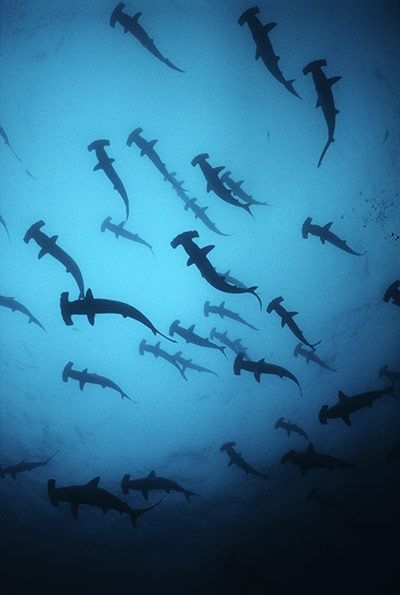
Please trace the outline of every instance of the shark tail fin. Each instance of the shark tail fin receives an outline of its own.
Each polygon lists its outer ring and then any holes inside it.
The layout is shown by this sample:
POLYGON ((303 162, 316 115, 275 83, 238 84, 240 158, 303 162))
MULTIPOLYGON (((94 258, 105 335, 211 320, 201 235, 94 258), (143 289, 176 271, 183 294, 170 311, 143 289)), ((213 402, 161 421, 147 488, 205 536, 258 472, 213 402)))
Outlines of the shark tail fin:
POLYGON ((249 293, 251 293, 256 297, 258 301, 260 306, 260 311, 262 308, 262 304, 261 300, 259 296, 256 292, 256 291, 258 288, 258 286, 253 286, 248 289, 249 293))
POLYGON ((331 143, 334 142, 334 138, 328 138, 328 140, 320 156, 317 167, 319 168, 321 165, 327 151, 331 143))
POLYGON ((122 479, 121 484, 121 488, 124 495, 128 495, 129 493, 129 488, 130 476, 129 474, 125 474, 122 479))
POLYGON ((159 505, 162 501, 162 499, 155 504, 149 507, 141 509, 131 509, 130 514, 132 524, 135 528, 137 525, 137 521, 139 517, 139 516, 152 509, 159 505))

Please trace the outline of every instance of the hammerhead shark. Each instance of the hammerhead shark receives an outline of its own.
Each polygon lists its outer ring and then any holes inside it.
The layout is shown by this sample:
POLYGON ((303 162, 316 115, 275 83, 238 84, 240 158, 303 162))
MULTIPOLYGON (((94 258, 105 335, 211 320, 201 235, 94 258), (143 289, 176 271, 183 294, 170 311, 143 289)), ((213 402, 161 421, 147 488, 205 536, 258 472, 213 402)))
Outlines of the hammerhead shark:
POLYGON ((231 441, 222 445, 220 449, 221 453, 225 451, 228 455, 230 459, 228 465, 229 466, 234 464, 240 468, 245 471, 246 474, 251 474, 266 480, 266 479, 270 479, 270 476, 259 472, 253 467, 243 459, 241 453, 237 453, 233 446, 236 446, 236 442, 231 441))
POLYGON ((354 395, 355 396, 347 396, 341 391, 338 392, 339 399, 338 403, 330 407, 326 405, 322 406, 319 415, 319 420, 321 424, 325 425, 329 419, 341 418, 349 426, 351 426, 350 415, 355 412, 367 406, 372 407, 374 401, 381 398, 386 395, 393 395, 394 386, 392 385, 383 389, 371 391, 354 395))
POLYGON ((281 378, 288 378, 297 384, 297 385, 302 395, 302 389, 296 377, 290 372, 281 366, 267 363, 264 358, 263 358, 257 362, 249 360, 245 360, 245 354, 240 352, 235 359, 234 364, 234 375, 240 375, 242 370, 248 371, 254 374, 255 379, 259 383, 262 374, 278 375, 281 378))
POLYGON ((384 301, 388 303, 391 299, 392 300, 391 304, 392 303, 398 306, 400 306, 400 280, 396 280, 389 286, 384 295, 383 300, 384 301))
POLYGON ((183 73, 185 72, 179 68, 166 58, 163 56, 154 43, 154 41, 141 26, 138 21, 142 13, 138 12, 132 17, 123 12, 125 4, 121 2, 114 9, 110 18, 110 26, 114 28, 117 21, 123 28, 125 33, 130 32, 140 43, 140 44, 159 60, 173 70, 183 73))
POLYGON ((207 161, 210 155, 206 153, 202 153, 193 158, 191 162, 192 166, 199 165, 202 172, 207 183, 207 191, 208 193, 212 191, 220 198, 224 201, 232 205, 243 209, 252 215, 249 203, 242 203, 235 198, 229 188, 225 186, 219 176, 220 172, 225 168, 224 166, 216 167, 212 167, 207 161))
POLYGON ((168 493, 174 491, 183 494, 190 503, 190 497, 196 495, 194 492, 187 490, 174 481, 163 477, 157 476, 154 470, 149 473, 147 477, 135 479, 131 479, 129 474, 124 475, 121 482, 121 486, 122 492, 126 495, 128 495, 130 490, 140 491, 145 499, 148 500, 148 491, 164 491, 168 493))
POLYGON ((115 160, 108 156, 104 147, 108 147, 110 145, 110 141, 106 139, 99 139, 94 141, 87 147, 89 151, 95 151, 98 162, 94 168, 93 171, 103 170, 106 175, 113 185, 114 189, 118 192, 124 202, 126 213, 125 222, 129 216, 129 199, 125 188, 121 180, 112 165, 115 160))
POLYGON ((222 320, 225 317, 236 321, 254 330, 259 330, 244 319, 237 313, 233 311, 226 308, 225 305, 225 301, 221 302, 220 306, 212 306, 209 301, 206 301, 204 307, 204 314, 207 318, 210 313, 218 315, 222 320))
POLYGON ((275 424, 274 428, 277 429, 281 428, 285 430, 286 430, 288 437, 292 432, 296 433, 300 436, 305 438, 306 440, 310 441, 307 435, 303 429, 299 426, 295 424, 288 421, 284 421, 284 417, 281 417, 275 424))
POLYGON ((56 486, 56 482, 53 478, 48 481, 48 493, 50 501, 53 506, 58 507, 60 502, 66 502, 70 504, 73 516, 77 519, 78 510, 80 505, 87 505, 99 508, 106 514, 110 510, 115 510, 121 514, 125 513, 129 515, 133 526, 136 527, 139 516, 159 505, 161 500, 155 504, 149 507, 141 509, 132 509, 129 505, 113 494, 99 487, 100 477, 96 477, 85 484, 58 488, 56 486))
POLYGON ((209 373, 218 376, 214 371, 199 365, 193 362, 192 359, 185 359, 181 354, 181 352, 177 352, 174 357, 176 362, 181 366, 184 372, 186 372, 186 369, 191 369, 200 373, 209 373))
POLYGON ((187 266, 194 264, 197 268, 202 276, 210 285, 223 292, 235 294, 250 293, 256 297, 259 303, 261 309, 262 306, 260 298, 256 293, 257 286, 249 287, 241 287, 229 284, 224 276, 218 273, 212 265, 206 255, 216 246, 211 245, 201 248, 198 247, 192 239, 200 237, 197 231, 188 231, 180 234, 173 239, 171 243, 172 248, 176 248, 181 244, 189 257, 187 262, 187 266))
POLYGON ((0 305, 13 311, 13 312, 18 311, 27 316, 29 320, 28 321, 29 325, 31 323, 35 324, 41 328, 46 332, 47 332, 43 325, 39 322, 25 306, 13 298, 11 297, 0 296, 0 305))
POLYGON ((393 460, 400 459, 400 443, 399 443, 392 448, 388 454, 386 459, 389 463, 390 462, 393 460))
POLYGON ((274 22, 263 25, 256 15, 260 14, 260 9, 256 6, 245 10, 238 20, 238 24, 242 26, 247 23, 256 47, 255 60, 261 58, 263 63, 275 79, 280 83, 292 94, 300 98, 293 86, 294 79, 290 80, 285 79, 278 65, 280 57, 276 55, 273 48, 269 36, 269 32, 278 24, 274 22))
POLYGON ((242 188, 243 180, 237 182, 233 180, 231 176, 231 172, 227 170, 221 176, 221 181, 228 186, 231 190, 233 195, 242 200, 242 201, 251 205, 261 205, 268 206, 268 202, 261 202, 256 200, 250 195, 242 188))
POLYGON ((128 304, 114 300, 94 298, 92 291, 88 289, 84 298, 80 300, 73 301, 69 301, 68 296, 68 292, 62 292, 60 299, 60 304, 61 312, 64 322, 68 326, 73 325, 72 316, 77 315, 87 316, 89 323, 93 326, 95 322, 95 314, 116 314, 120 315, 124 318, 130 318, 137 321, 150 329, 154 335, 158 334, 162 336, 166 339, 172 342, 176 342, 163 334, 155 328, 151 321, 138 310, 132 306, 128 304))
MULTIPOLYGON (((140 355, 144 355, 145 352, 152 353, 156 359, 159 357, 169 363, 176 368, 184 379, 187 380, 184 371, 180 365, 177 360, 177 354, 173 355, 167 352, 160 347, 160 341, 155 345, 148 344, 144 338, 139 345, 139 351, 140 355)), ((182 352, 178 352, 179 355, 182 352)))
POLYGON ((302 343, 299 343, 296 347, 294 351, 294 357, 302 356, 306 360, 307 364, 311 361, 317 364, 322 368, 331 371, 336 372, 336 370, 332 368, 317 356, 314 350, 312 349, 309 351, 303 347, 302 343))
POLYGON ((311 223, 312 219, 311 217, 308 217, 303 224, 302 229, 302 235, 304 239, 307 239, 309 234, 313 235, 320 238, 322 244, 326 244, 324 243, 327 242, 333 245, 341 250, 353 255, 359 256, 365 254, 365 252, 361 253, 358 253, 348 246, 346 241, 340 238, 336 235, 330 230, 333 222, 330 222, 323 226, 311 223))
POLYGON ((221 343, 227 347, 236 355, 243 352, 245 359, 248 359, 246 354, 247 348, 244 347, 241 342, 241 339, 237 339, 233 341, 229 338, 226 331, 220 334, 214 326, 210 333, 210 339, 212 340, 216 339, 221 343))
POLYGON ((9 141, 8 137, 4 129, 0 126, 0 135, 3 139, 5 144, 9 147, 10 151, 11 151, 18 161, 22 163, 22 162, 21 158, 17 155, 9 141))
POLYGON ((66 272, 72 275, 79 289, 79 298, 84 298, 84 284, 82 274, 79 267, 72 257, 59 246, 57 244, 58 235, 55 235, 50 237, 40 230, 46 224, 42 219, 31 226, 27 231, 24 237, 24 242, 28 244, 32 238, 38 245, 41 248, 38 255, 38 259, 40 259, 47 254, 50 254, 53 258, 57 260, 66 268, 66 272))
POLYGON ((319 159, 318 166, 319 168, 329 147, 334 141, 334 135, 336 119, 336 115, 340 112, 336 109, 331 87, 342 78, 339 76, 335 76, 328 79, 321 68, 327 66, 327 63, 325 59, 321 59, 310 62, 303 69, 303 74, 306 75, 311 72, 317 95, 316 108, 321 107, 325 118, 328 130, 328 139, 319 159))
POLYGON ((137 234, 132 233, 124 228, 125 220, 118 224, 111 223, 111 217, 107 217, 103 222, 101 228, 101 232, 105 232, 107 230, 111 231, 115 236, 117 238, 122 237, 134 242, 141 244, 149 248, 153 255, 154 255, 152 246, 137 234))
POLYGON ((59 450, 58 450, 47 459, 43 461, 39 462, 29 462, 24 459, 18 463, 14 465, 3 468, 0 464, 0 478, 5 478, 5 475, 8 474, 15 479, 17 474, 47 465, 47 464, 52 458, 58 454, 59 450))
POLYGON ((211 231, 220 235, 225 236, 230 235, 221 232, 211 220, 206 213, 208 207, 201 207, 197 202, 197 198, 191 198, 183 187, 185 181, 178 181, 175 172, 169 172, 166 165, 160 157, 154 147, 158 140, 156 139, 148 141, 141 136, 143 129, 139 127, 134 130, 129 136, 126 144, 130 147, 133 143, 137 145, 140 150, 140 156, 147 156, 156 168, 162 175, 164 180, 170 184, 177 195, 183 202, 185 211, 191 210, 194 214, 196 219, 200 219, 211 231))
POLYGON ((211 342, 208 338, 204 338, 194 332, 195 325, 194 324, 187 328, 180 326, 180 320, 175 320, 171 325, 169 330, 169 334, 172 338, 176 334, 182 337, 186 343, 196 344, 195 345, 207 348, 215 349, 221 351, 225 356, 225 347, 221 346, 211 342))
POLYGON ((281 325, 283 328, 286 324, 290 330, 302 343, 313 349, 322 341, 312 344, 311 344, 306 340, 302 332, 294 320, 294 316, 295 316, 299 313, 294 311, 289 312, 280 304, 283 302, 284 298, 281 296, 276 298, 270 302, 266 309, 268 313, 275 311, 281 319, 281 325))
POLYGON ((88 372, 87 368, 80 372, 72 369, 73 362, 68 362, 64 368, 62 375, 63 382, 67 382, 69 378, 73 379, 78 381, 80 390, 83 391, 85 384, 93 384, 101 386, 103 389, 107 387, 119 393, 122 399, 125 398, 135 403, 116 383, 106 377, 93 373, 88 372))
POLYGON ((389 370, 385 364, 380 370, 379 373, 379 377, 381 378, 385 377, 389 379, 393 384, 400 382, 400 371, 396 372, 396 371, 389 370))
POLYGON ((316 451, 311 441, 306 451, 299 452, 294 450, 291 450, 284 455, 281 460, 281 464, 291 463, 299 467, 302 475, 304 476, 308 469, 326 468, 330 471, 336 468, 349 468, 354 470, 357 464, 356 462, 350 462, 316 451))
POLYGON ((0 223, 4 228, 7 234, 9 240, 11 241, 8 229, 4 219, 0 214, 0 223))

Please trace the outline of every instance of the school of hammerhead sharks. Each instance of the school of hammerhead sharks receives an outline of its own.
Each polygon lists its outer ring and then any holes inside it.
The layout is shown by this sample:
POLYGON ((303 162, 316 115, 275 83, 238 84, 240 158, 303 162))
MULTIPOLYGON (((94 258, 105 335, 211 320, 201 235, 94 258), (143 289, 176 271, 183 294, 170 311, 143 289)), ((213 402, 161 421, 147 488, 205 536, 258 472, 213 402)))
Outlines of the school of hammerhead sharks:
MULTIPOLYGON (((233 374, 249 372, 259 384, 262 375, 272 375, 294 382, 302 395, 301 385, 295 375, 282 366, 264 360, 251 361, 239 339, 233 340, 213 328, 209 338, 196 333, 193 325, 185 329, 177 319, 171 324, 168 336, 160 331, 147 316, 132 305, 111 299, 95 296, 90 288, 85 291, 83 277, 78 264, 58 243, 58 236, 44 233, 45 222, 41 219, 28 229, 23 239, 28 244, 32 239, 40 248, 38 258, 49 255, 61 263, 77 284, 79 295, 77 300, 71 300, 68 292, 62 292, 60 298, 61 315, 65 325, 72 326, 74 316, 84 316, 93 327, 97 316, 114 314, 133 320, 172 343, 178 342, 173 337, 178 336, 185 342, 224 353, 227 347, 234 353, 233 374)), ((128 514, 134 527, 139 516, 160 504, 161 500, 149 507, 136 509, 114 494, 99 487, 100 478, 96 477, 84 485, 57 487, 54 479, 48 480, 48 494, 51 504, 56 507, 62 502, 70 503, 73 516, 77 517, 79 505, 85 505, 100 508, 104 514, 111 510, 128 514)), ((225 294, 253 294, 262 310, 262 303, 255 286, 248 287, 229 273, 218 273, 209 257, 214 245, 201 246, 200 235, 196 230, 180 232, 170 243, 172 249, 184 250, 188 258, 187 267, 194 266, 207 284, 225 294)), ((226 167, 211 166, 207 152, 192 158, 191 166, 200 168, 208 193, 212 192, 221 200, 252 215, 252 207, 266 204, 256 200, 242 188, 242 181, 235 181, 226 167)), ((147 157, 184 204, 184 208, 216 234, 225 235, 207 215, 207 207, 201 207, 195 198, 191 198, 175 172, 169 170, 155 148, 156 140, 146 141, 139 126, 129 134, 127 141, 129 147, 136 145, 142 157, 147 157)), ((392 371, 385 365, 379 370, 379 377, 385 380, 386 387, 350 396, 338 391, 338 403, 322 406, 318 416, 321 425, 338 418, 351 427, 350 415, 387 395, 398 397, 399 371, 392 371)), ((129 217, 129 199, 123 183, 113 165, 115 160, 108 155, 109 140, 99 139, 90 143, 87 148, 98 159, 93 171, 103 171, 124 203, 125 219, 117 225, 108 216, 101 225, 101 232, 108 231, 119 237, 142 245, 152 250, 152 246, 142 238, 125 227, 129 217)), ((278 65, 280 58, 276 55, 269 35, 277 23, 261 24, 258 7, 251 7, 237 19, 240 26, 247 25, 256 48, 255 60, 260 59, 272 77, 293 95, 299 97, 293 85, 294 80, 286 80, 278 65)), ((334 138, 336 116, 340 112, 336 109, 332 86, 340 80, 340 76, 326 77, 323 69, 328 66, 325 59, 317 59, 303 67, 304 75, 311 74, 317 95, 316 107, 321 109, 327 126, 328 136, 316 166, 320 167, 334 138)), ((309 442, 305 451, 289 450, 280 461, 298 466, 303 476, 310 469, 355 468, 356 462, 343 460, 329 454, 317 451, 301 427, 281 417, 274 426, 285 431, 289 437, 293 431, 309 442)), ((309 343, 295 319, 297 312, 286 309, 283 296, 278 296, 267 305, 266 312, 278 316, 282 328, 286 327, 299 341, 293 354, 330 372, 336 371, 316 355, 316 344, 309 343)), ((142 12, 130 16, 124 11, 125 5, 120 2, 112 12, 109 23, 112 28, 121 27, 125 33, 129 33, 150 53, 169 68, 179 72, 184 72, 165 57, 139 22, 142 12)), ((195 494, 171 479, 157 476, 153 470, 147 477, 132 479, 129 474, 124 475, 121 484, 122 493, 127 496, 131 490, 140 492, 146 500, 151 491, 174 491, 184 494, 188 501, 195 494)), ((143 339, 139 346, 139 354, 149 353, 173 366, 186 381, 187 370, 212 374, 216 373, 184 357, 180 351, 174 354, 162 348, 159 341, 154 345, 143 339)), ((331 230, 332 222, 322 225, 314 224, 311 217, 307 217, 301 229, 302 237, 316 236, 324 247, 327 243, 351 256, 362 256, 331 230)), ((88 383, 115 390, 122 398, 132 400, 113 380, 99 374, 74 369, 69 361, 62 372, 62 381, 76 380, 81 392, 88 383)), ((229 457, 229 466, 235 465, 246 473, 266 479, 271 477, 258 471, 235 449, 236 443, 230 440, 219 448, 229 457)), ((244 325, 256 331, 256 327, 236 312, 227 308, 224 301, 216 306, 207 301, 204 305, 204 316, 212 315, 244 325)), ((0 477, 12 476, 47 465, 57 452, 46 460, 37 462, 22 461, 7 467, 0 466, 0 477)), ((45 329, 27 307, 13 298, 0 296, 0 305, 27 316, 29 322, 45 329)), ((396 280, 381 294, 385 302, 400 307, 400 280, 396 280)), ((308 496, 322 506, 338 507, 316 488, 308 496)), ((389 451, 387 461, 400 460, 400 442, 389 451)), ((1 136, 16 158, 20 160, 12 147, 4 130, 0 127, 1 136)), ((0 222, 9 236, 6 223, 0 215, 0 222)))

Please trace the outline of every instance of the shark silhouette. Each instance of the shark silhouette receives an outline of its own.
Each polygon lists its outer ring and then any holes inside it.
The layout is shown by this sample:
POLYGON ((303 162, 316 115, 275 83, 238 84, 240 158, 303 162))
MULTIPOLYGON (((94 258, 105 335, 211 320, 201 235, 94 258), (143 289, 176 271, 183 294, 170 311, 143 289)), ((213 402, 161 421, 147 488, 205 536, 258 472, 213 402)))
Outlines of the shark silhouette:
POLYGON ((172 337, 176 334, 180 336, 188 343, 207 348, 214 349, 221 351, 225 356, 225 347, 219 346, 216 344, 211 342, 208 338, 204 338, 194 332, 195 325, 194 324, 187 328, 180 326, 180 320, 175 320, 171 325, 169 331, 170 336, 172 337))
POLYGON ((43 325, 39 321, 38 319, 34 317, 30 311, 21 303, 16 300, 12 297, 0 296, 0 305, 13 311, 13 312, 17 311, 27 316, 29 324, 31 323, 35 324, 41 328, 46 332, 47 332, 43 325))
POLYGON ((6 474, 8 474, 15 479, 17 474, 32 470, 44 466, 46 466, 49 461, 58 454, 59 450, 57 451, 45 460, 38 462, 29 462, 24 459, 18 463, 14 465, 7 467, 2 467, 0 464, 0 478, 5 478, 6 474))
POLYGON ((204 314, 207 318, 210 313, 218 315, 221 319, 228 318, 236 321, 254 330, 259 330, 244 319, 237 313, 233 311, 226 308, 225 305, 225 301, 221 302, 220 306, 212 306, 208 300, 204 306, 204 314))
POLYGON ((299 452, 294 450, 291 450, 284 455, 281 460, 281 464, 291 463, 299 467, 302 475, 304 476, 308 469, 320 469, 325 468, 331 471, 337 468, 348 468, 354 470, 357 464, 356 462, 351 462, 329 455, 316 451, 311 441, 306 451, 299 452))
POLYGON ((231 189, 233 195, 240 199, 244 202, 250 205, 259 205, 268 206, 268 202, 261 202, 256 200, 250 195, 242 188, 243 180, 241 180, 238 182, 234 181, 231 176, 231 172, 228 170, 221 175, 221 180, 225 185, 231 189))
POLYGON ((163 477, 157 476, 154 470, 151 471, 147 477, 135 479, 131 479, 129 474, 124 475, 122 479, 121 486, 122 492, 126 495, 128 495, 130 490, 140 491, 145 499, 148 500, 148 491, 164 491, 168 493, 174 491, 183 494, 190 503, 190 498, 196 494, 184 488, 174 481, 163 477))
POLYGON ((244 460, 241 454, 236 452, 235 447, 237 442, 231 441, 222 445, 220 449, 221 452, 226 452, 228 455, 230 460, 229 461, 228 466, 235 465, 242 469, 246 474, 250 474, 254 475, 263 479, 270 479, 269 475, 258 472, 257 470, 244 460))
MULTIPOLYGON (((144 338, 139 345, 139 351, 140 355, 144 355, 145 352, 152 353, 155 358, 160 358, 166 361, 176 368, 184 379, 187 380, 185 375, 184 370, 177 360, 177 354, 173 355, 167 352, 160 347, 160 341, 155 345, 149 345, 144 338)), ((182 352, 178 352, 179 355, 182 352)))
POLYGON ((382 378, 384 377, 389 379, 393 384, 400 382, 400 371, 396 372, 388 369, 386 364, 380 369, 379 373, 379 377, 382 378))
POLYGON ((241 342, 241 339, 237 339, 233 341, 228 337, 227 331, 221 333, 217 331, 216 327, 213 327, 210 333, 210 339, 212 340, 216 339, 231 350, 236 356, 239 353, 244 353, 244 357, 247 358, 247 353, 246 355, 247 348, 244 347, 241 342))
POLYGON ((326 424, 329 419, 342 418, 346 425, 351 426, 350 415, 355 412, 367 406, 372 407, 374 401, 381 398, 386 395, 393 395, 394 386, 393 385, 383 389, 371 391, 354 395, 355 396, 347 396, 341 391, 338 392, 339 399, 338 403, 330 407, 326 405, 322 406, 319 415, 319 420, 322 425, 326 424))
POLYGON ((299 426, 298 425, 288 421, 284 421, 284 417, 281 417, 275 424, 274 428, 277 429, 281 428, 285 430, 286 431, 288 436, 293 432, 304 438, 309 441, 309 439, 307 435, 303 429, 299 426))
POLYGON ((333 245, 341 250, 353 255, 359 256, 365 254, 365 252, 361 253, 358 253, 348 246, 346 241, 340 238, 336 235, 330 230, 332 222, 330 222, 323 226, 316 225, 311 223, 312 219, 313 218, 309 217, 305 221, 302 227, 302 235, 304 239, 307 239, 309 234, 313 235, 320 238, 322 244, 326 244, 324 243, 327 242, 333 245))
POLYGON ((391 304, 392 303, 398 306, 400 306, 400 280, 396 280, 389 286, 384 295, 383 300, 388 303, 391 299, 392 300, 391 304))
POLYGON ((281 319, 281 325, 283 328, 286 324, 293 334, 304 344, 313 349, 320 343, 320 341, 311 345, 305 338, 303 333, 298 326, 294 320, 294 316, 296 316, 299 312, 287 311, 281 304, 284 299, 282 296, 280 296, 271 301, 267 307, 267 312, 270 313, 273 311, 275 311, 281 319))
POLYGON ((315 363, 324 369, 331 371, 336 372, 336 370, 332 368, 317 356, 314 350, 312 349, 309 351, 303 347, 302 343, 299 343, 296 347, 294 351, 294 357, 302 356, 306 360, 307 364, 311 361, 315 363))
POLYGON ((240 352, 235 359, 234 364, 234 375, 240 375, 242 370, 248 371, 254 374, 255 379, 259 383, 262 374, 276 375, 282 378, 287 378, 296 383, 302 396, 302 389, 296 377, 288 370, 278 365, 267 363, 264 358, 257 362, 245 359, 245 354, 240 352))
POLYGON ((112 224, 111 217, 107 217, 102 223, 101 230, 103 233, 107 230, 111 231, 117 239, 121 237, 140 244, 145 246, 150 249, 150 250, 154 256, 154 252, 152 246, 146 241, 137 234, 135 234, 124 228, 125 221, 118 224, 112 224))
POLYGON ((80 390, 83 391, 85 384, 93 384, 101 386, 103 389, 107 387, 119 393, 122 399, 127 399, 135 403, 116 383, 106 377, 93 373, 88 372, 87 368, 80 372, 72 368, 74 362, 68 362, 64 368, 62 375, 63 382, 67 382, 69 378, 73 379, 78 381, 80 390))

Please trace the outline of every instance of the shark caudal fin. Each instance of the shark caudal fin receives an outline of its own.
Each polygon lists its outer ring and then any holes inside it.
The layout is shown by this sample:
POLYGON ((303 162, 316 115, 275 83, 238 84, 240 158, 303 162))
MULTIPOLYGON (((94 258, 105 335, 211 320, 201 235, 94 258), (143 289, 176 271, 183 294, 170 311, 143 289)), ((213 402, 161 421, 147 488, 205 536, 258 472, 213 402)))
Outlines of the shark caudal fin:
POLYGON ((259 303, 260 307, 260 311, 262 308, 262 303, 261 299, 257 293, 256 292, 257 288, 258 290, 258 286, 248 287, 248 292, 253 294, 257 299, 259 303))
POLYGON ((320 156, 317 167, 319 168, 321 165, 327 151, 330 145, 330 144, 334 142, 334 138, 329 138, 320 156))
POLYGON ((129 488, 130 476, 129 474, 125 474, 122 479, 121 484, 121 488, 124 495, 128 495, 129 493, 129 488))
POLYGON ((161 503, 163 499, 160 499, 157 503, 149 507, 142 509, 131 509, 130 512, 131 521, 133 526, 136 527, 138 518, 143 514, 156 507, 161 503))

